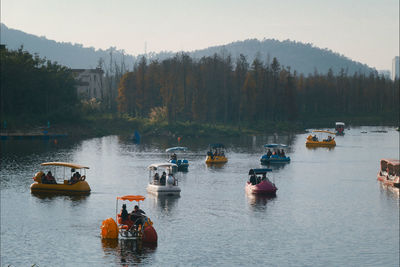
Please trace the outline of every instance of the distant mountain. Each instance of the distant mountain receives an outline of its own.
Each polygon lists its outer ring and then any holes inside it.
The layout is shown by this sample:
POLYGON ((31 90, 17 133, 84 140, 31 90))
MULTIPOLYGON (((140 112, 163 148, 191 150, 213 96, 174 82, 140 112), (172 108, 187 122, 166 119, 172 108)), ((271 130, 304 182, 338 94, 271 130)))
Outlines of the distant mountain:
MULTIPOLYGON (((311 44, 306 44, 299 42, 287 40, 285 41, 280 41, 273 39, 265 39, 261 41, 256 39, 250 39, 242 41, 237 41, 226 45, 210 47, 205 49, 188 52, 194 58, 199 58, 212 55, 216 53, 218 54, 231 55, 234 60, 241 54, 245 55, 250 65, 256 57, 265 62, 272 62, 273 57, 277 58, 281 65, 286 67, 290 67, 292 71, 295 70, 306 75, 316 72, 326 74, 331 67, 334 73, 339 73, 342 68, 350 75, 354 74, 355 72, 368 74, 376 70, 364 64, 352 60, 344 56, 327 49, 322 49, 315 47, 311 44)), ((165 52, 161 57, 172 56, 165 52)), ((154 57, 159 56, 155 53, 154 57)))
MULTIPOLYGON (((241 54, 245 55, 250 64, 256 57, 265 62, 272 61, 273 57, 277 58, 281 65, 288 67, 306 75, 316 72, 326 74, 330 68, 337 74, 343 68, 350 76, 355 72, 370 74, 369 73, 376 70, 364 64, 352 60, 344 56, 327 49, 322 49, 309 44, 288 40, 284 41, 280 41, 272 39, 265 39, 261 41, 256 39, 248 39, 248 40, 232 42, 226 45, 210 47, 205 49, 186 52, 192 57, 198 59, 205 56, 211 56, 216 53, 226 55, 231 55, 234 61, 241 54)), ((110 61, 110 53, 112 53, 113 61, 120 64, 124 58, 125 68, 131 69, 134 63, 139 56, 125 54, 124 50, 119 50, 112 46, 106 50, 96 49, 92 47, 84 47, 80 44, 75 44, 53 41, 44 37, 40 37, 17 30, 11 29, 1 23, 1 43, 6 44, 9 49, 17 49, 23 44, 24 49, 32 53, 37 53, 41 56, 71 68, 95 68, 98 64, 101 57, 107 67, 110 61)), ((174 56, 176 52, 147 53, 149 59, 157 59, 162 60, 174 56)))
POLYGON ((17 30, 9 28, 1 22, 0 28, 1 32, 1 43, 6 45, 8 49, 16 50, 23 45, 23 49, 31 53, 37 53, 40 57, 44 57, 49 60, 58 62, 59 64, 67 66, 71 68, 94 68, 98 66, 101 57, 106 65, 110 64, 110 54, 112 54, 113 61, 119 64, 121 63, 123 57, 127 68, 132 68, 133 65, 136 58, 134 56, 125 54, 124 50, 119 50, 114 47, 111 47, 106 50, 96 49, 92 47, 85 47, 81 44, 76 44, 61 42, 50 40, 45 37, 40 37, 17 30))

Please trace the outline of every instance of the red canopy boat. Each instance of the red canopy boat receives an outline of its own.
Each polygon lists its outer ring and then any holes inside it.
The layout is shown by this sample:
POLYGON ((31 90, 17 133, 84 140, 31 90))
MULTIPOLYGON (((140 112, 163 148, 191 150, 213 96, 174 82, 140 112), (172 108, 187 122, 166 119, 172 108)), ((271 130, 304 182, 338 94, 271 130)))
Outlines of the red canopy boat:
POLYGON ((377 179, 386 185, 395 187, 400 188, 400 160, 394 159, 382 159, 380 163, 380 170, 377 176, 377 179))
POLYGON ((274 183, 269 180, 266 176, 266 173, 272 171, 272 169, 268 169, 262 168, 264 169, 250 169, 249 172, 249 179, 246 184, 245 189, 247 193, 254 194, 258 194, 275 195, 278 188, 276 187, 274 183))

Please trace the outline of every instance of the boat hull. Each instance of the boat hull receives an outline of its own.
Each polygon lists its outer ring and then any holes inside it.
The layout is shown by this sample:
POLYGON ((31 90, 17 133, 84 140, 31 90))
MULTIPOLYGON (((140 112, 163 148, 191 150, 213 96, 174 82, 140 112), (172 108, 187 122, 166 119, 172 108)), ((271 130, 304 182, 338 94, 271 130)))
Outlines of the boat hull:
POLYGON ((263 155, 260 159, 261 164, 266 164, 283 163, 289 163, 290 161, 290 157, 286 157, 272 156, 268 157, 267 155, 263 155))
POLYGON ((335 147, 336 145, 336 144, 335 140, 327 141, 317 141, 307 140, 306 142, 306 146, 309 147, 335 147))
POLYGON ((212 156, 208 156, 207 155, 205 163, 206 162, 208 164, 214 164, 225 163, 229 160, 224 156, 218 156, 210 157, 212 156))
POLYGON ((80 181, 76 183, 71 185, 65 182, 64 180, 64 184, 45 184, 36 182, 32 183, 30 187, 32 193, 71 193, 82 194, 86 194, 90 193, 91 189, 89 185, 86 181, 80 181))
POLYGON ((157 185, 149 184, 147 187, 147 192, 156 195, 180 195, 181 190, 179 186, 169 185, 157 185))
POLYGON ((267 181, 261 181, 259 184, 253 185, 249 182, 246 183, 245 189, 247 193, 252 194, 272 195, 276 195, 276 191, 278 190, 274 183, 272 183, 266 180, 267 181))
POLYGON ((377 180, 381 182, 385 185, 388 186, 397 187, 395 188, 400 188, 400 177, 397 176, 392 178, 393 179, 387 179, 387 175, 382 175, 382 174, 380 171, 377 175, 377 180))
POLYGON ((176 171, 183 172, 187 172, 188 170, 189 165, 188 160, 184 159, 185 160, 177 160, 179 161, 174 160, 170 160, 169 162, 177 165, 177 167, 174 167, 172 168, 173 172, 178 172, 176 171))

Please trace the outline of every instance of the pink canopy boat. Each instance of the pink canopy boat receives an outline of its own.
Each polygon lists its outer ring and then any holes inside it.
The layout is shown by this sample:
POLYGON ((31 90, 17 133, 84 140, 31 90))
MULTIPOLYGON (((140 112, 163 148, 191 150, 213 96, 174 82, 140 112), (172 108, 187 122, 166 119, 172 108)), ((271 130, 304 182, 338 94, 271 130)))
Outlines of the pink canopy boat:
POLYGON ((274 183, 269 180, 266 176, 266 173, 272 171, 271 169, 267 169, 263 168, 264 169, 250 169, 249 174, 249 180, 246 184, 245 189, 247 193, 256 194, 264 194, 275 195, 277 190, 277 188, 274 183))

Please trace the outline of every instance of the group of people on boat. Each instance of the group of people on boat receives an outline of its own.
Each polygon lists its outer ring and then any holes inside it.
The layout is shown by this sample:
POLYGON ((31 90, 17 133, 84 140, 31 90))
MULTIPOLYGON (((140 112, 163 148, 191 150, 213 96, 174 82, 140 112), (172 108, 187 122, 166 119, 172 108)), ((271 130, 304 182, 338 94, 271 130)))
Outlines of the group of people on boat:
POLYGON ((212 151, 208 151, 207 154, 209 156, 213 159, 218 156, 225 157, 224 151, 221 151, 215 150, 214 153, 212 151))
POLYGON ((52 175, 51 171, 49 171, 46 176, 43 172, 41 179, 41 182, 44 184, 57 184, 57 183, 54 176, 52 175))
POLYGON ((266 154, 268 158, 274 155, 277 155, 279 157, 286 157, 285 153, 283 149, 279 150, 280 149, 275 149, 273 152, 269 149, 268 148, 267 154, 266 154))
MULTIPOLYGON (((330 142, 334 139, 329 135, 326 139, 323 139, 323 142, 330 142)), ((314 134, 311 138, 312 141, 318 142, 319 140, 317 136, 315 135, 314 134)))
POLYGON ((255 173, 251 174, 251 175, 249 180, 252 185, 256 185, 262 182, 263 181, 268 180, 268 181, 270 180, 266 177, 266 173, 262 173, 264 174, 262 176, 258 176, 255 173))
POLYGON ((121 214, 120 212, 121 222, 123 224, 130 225, 134 225, 137 230, 140 224, 142 226, 144 223, 145 212, 141 209, 140 209, 138 205, 135 205, 133 211, 129 213, 128 212, 126 208, 126 204, 123 204, 122 207, 121 214))
POLYGON ((323 139, 324 142, 330 142, 334 139, 330 136, 328 136, 327 139, 323 139))
POLYGON ((157 185, 161 185, 165 186, 168 182, 169 185, 176 185, 176 180, 174 176, 170 173, 168 174, 168 178, 166 172, 164 171, 160 177, 158 173, 156 172, 153 177, 153 184, 157 185))
MULTIPOLYGON (((80 173, 79 172, 75 172, 71 177, 68 183, 72 185, 73 184, 74 184, 81 180, 82 177, 80 173)), ((76 170, 72 169, 71 172, 73 172, 76 170)))

